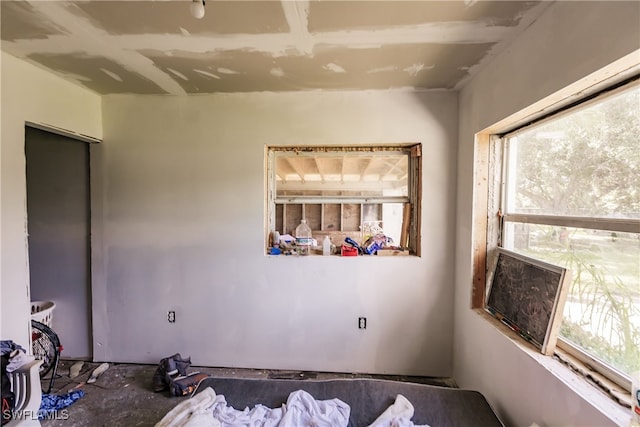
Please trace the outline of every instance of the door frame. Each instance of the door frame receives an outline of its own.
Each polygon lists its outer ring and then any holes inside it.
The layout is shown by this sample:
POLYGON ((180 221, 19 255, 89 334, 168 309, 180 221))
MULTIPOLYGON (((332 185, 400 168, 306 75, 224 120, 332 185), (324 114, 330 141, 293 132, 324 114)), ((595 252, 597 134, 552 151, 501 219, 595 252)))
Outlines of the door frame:
MULTIPOLYGON (((89 211, 88 216, 88 243, 87 247, 88 265, 87 279, 88 283, 88 298, 87 302, 89 314, 90 327, 89 358, 94 361, 96 360, 96 327, 94 311, 95 307, 95 295, 96 287, 94 279, 97 271, 102 271, 101 264, 101 257, 102 251, 96 251, 97 247, 101 249, 102 239, 102 205, 103 192, 102 179, 96 177, 94 172, 102 169, 102 160, 100 144, 103 140, 49 124, 25 121, 24 143, 26 149, 26 128, 30 128, 62 136, 88 144, 88 198, 87 202, 89 211), (100 258, 95 257, 98 252, 100 254, 100 258)), ((26 177, 26 151, 25 153, 25 181, 26 177)), ((28 228, 28 210, 26 210, 26 219, 28 228)), ((27 239, 27 252, 29 243, 27 239)))

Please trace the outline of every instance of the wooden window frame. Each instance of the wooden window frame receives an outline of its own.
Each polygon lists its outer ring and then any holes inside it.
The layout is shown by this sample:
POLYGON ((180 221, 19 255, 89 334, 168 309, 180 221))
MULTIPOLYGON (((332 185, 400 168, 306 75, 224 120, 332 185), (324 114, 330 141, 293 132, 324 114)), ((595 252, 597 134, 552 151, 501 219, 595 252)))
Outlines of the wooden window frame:
MULTIPOLYGON (((573 97, 570 102, 532 118, 525 123, 513 123, 507 131, 498 124, 475 135, 474 154, 474 180, 475 186, 473 208, 473 276, 470 308, 477 310, 484 310, 491 261, 489 257, 494 248, 501 246, 502 226, 505 221, 587 228, 635 233, 640 232, 640 221, 633 219, 608 219, 545 215, 505 214, 501 207, 505 178, 504 153, 505 147, 501 139, 506 135, 521 129, 597 101, 604 95, 637 84, 640 79, 640 75, 636 74, 610 83, 603 81, 590 92, 577 99, 573 97)), ((631 379, 559 336, 555 356, 562 360, 566 360, 568 355, 590 369, 594 370, 606 380, 611 381, 626 390, 631 391, 631 379)))

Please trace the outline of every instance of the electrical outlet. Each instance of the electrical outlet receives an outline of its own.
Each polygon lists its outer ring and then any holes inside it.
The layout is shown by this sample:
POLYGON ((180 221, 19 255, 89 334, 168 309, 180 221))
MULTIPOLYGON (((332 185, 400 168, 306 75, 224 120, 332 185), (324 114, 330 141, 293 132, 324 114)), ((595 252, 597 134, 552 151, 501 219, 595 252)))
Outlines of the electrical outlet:
POLYGON ((171 323, 175 323, 176 319, 175 311, 168 311, 167 318, 168 322, 171 323))
POLYGON ((366 317, 359 317, 358 320, 358 328, 361 329, 366 329, 367 320, 366 317))

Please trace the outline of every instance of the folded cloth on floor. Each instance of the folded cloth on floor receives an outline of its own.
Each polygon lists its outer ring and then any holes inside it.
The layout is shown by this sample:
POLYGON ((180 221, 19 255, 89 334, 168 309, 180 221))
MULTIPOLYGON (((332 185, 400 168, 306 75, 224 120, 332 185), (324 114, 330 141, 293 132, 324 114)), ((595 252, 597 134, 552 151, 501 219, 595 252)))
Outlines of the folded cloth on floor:
POLYGON ((197 426, 228 427, 248 426, 255 427, 346 427, 349 421, 350 407, 339 399, 333 399, 321 401, 314 399, 307 391, 299 390, 290 393, 286 403, 278 408, 269 408, 259 403, 250 409, 239 410, 228 406, 224 395, 216 395, 212 387, 208 387, 190 399, 179 404, 164 417, 155 427, 197 426), (199 424, 193 423, 195 415, 199 424), (207 412, 208 420, 202 413, 207 412))
POLYGON ((47 414, 63 409, 69 406, 85 395, 84 391, 78 390, 62 395, 42 394, 42 398, 40 408, 38 412, 38 416, 39 420, 43 420, 47 414))
POLYGON ((407 398, 400 394, 398 394, 394 403, 387 408, 369 427, 430 427, 427 425, 423 425, 419 426, 414 424, 411 420, 414 414, 414 407, 407 398))

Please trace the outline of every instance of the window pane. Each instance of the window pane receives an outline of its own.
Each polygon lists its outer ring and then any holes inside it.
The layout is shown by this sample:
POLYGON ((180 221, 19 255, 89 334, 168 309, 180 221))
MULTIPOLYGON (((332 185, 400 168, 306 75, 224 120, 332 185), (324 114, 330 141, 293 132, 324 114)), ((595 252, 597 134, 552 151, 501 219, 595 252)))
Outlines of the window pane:
POLYGON ((408 155, 404 153, 378 152, 366 153, 349 153, 339 154, 282 152, 276 154, 276 193, 277 197, 288 196, 314 196, 385 197, 389 196, 408 197, 408 155))
POLYGON ((560 335, 601 360, 629 376, 640 367, 640 234, 520 223, 506 222, 505 227, 505 247, 529 256, 571 269, 572 281, 565 307, 560 335))
POLYGON ((507 187, 507 213, 628 218, 640 218, 640 87, 636 87, 579 110, 570 112, 508 138, 509 168, 507 187))

